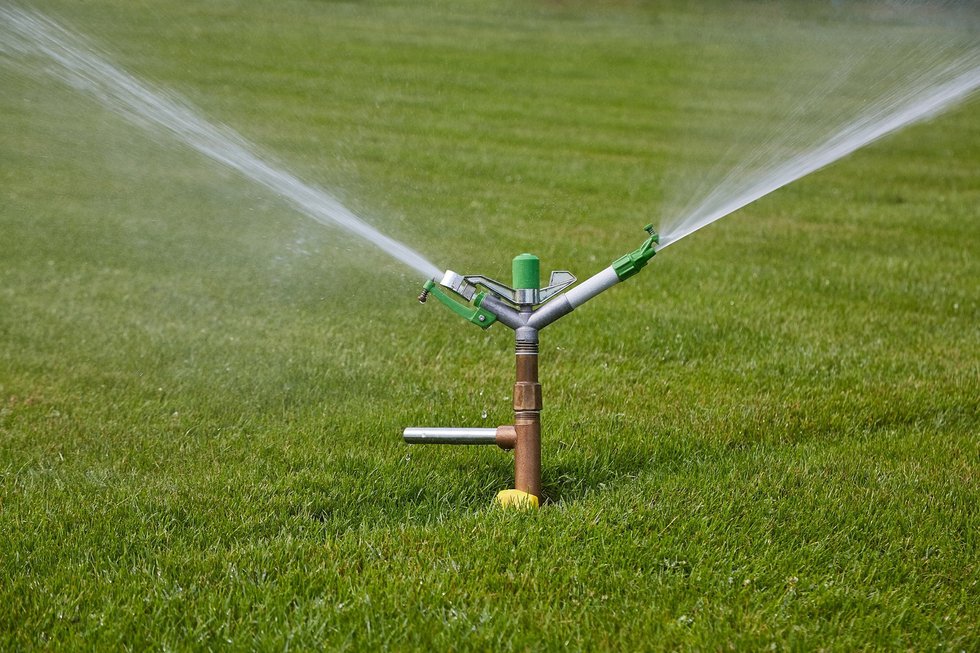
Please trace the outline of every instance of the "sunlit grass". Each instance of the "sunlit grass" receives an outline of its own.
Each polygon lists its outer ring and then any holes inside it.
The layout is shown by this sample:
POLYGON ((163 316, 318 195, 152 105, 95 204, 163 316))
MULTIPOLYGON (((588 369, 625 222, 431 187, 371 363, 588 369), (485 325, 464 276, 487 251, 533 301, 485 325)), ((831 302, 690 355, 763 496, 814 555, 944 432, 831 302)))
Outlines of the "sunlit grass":
MULTIPOLYGON (((512 483, 511 457, 493 448, 407 448, 399 433, 409 425, 491 426, 510 421, 511 334, 499 327, 484 334, 437 307, 414 302, 421 280, 369 248, 292 213, 282 203, 171 143, 157 142, 54 83, 1 68, 0 81, 0 648, 468 649, 881 648, 971 650, 978 646, 977 552, 980 371, 978 228, 980 145, 976 103, 894 136, 667 249, 642 273, 542 333, 545 509, 531 515, 491 510, 491 497, 512 483)), ((750 88, 710 83, 726 53, 699 50, 703 20, 720 30, 733 10, 507 3, 126 3, 43 3, 42 7, 90 34, 129 69, 188 97, 209 116, 239 130, 304 177, 337 192, 372 223, 448 268, 506 279, 512 255, 533 250, 551 268, 587 275, 637 245, 668 193, 663 184, 677 166, 696 174, 719 153, 708 136, 740 127, 721 110, 730 100, 767 106, 750 88)))

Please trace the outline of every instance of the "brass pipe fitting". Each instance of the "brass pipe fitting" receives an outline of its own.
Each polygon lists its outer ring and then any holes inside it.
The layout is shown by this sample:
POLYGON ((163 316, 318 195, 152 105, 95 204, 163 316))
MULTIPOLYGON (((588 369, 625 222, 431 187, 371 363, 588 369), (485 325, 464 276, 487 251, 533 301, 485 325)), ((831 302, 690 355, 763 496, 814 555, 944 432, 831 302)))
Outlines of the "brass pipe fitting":
POLYGON ((505 426, 501 426, 496 429, 495 444, 500 448, 506 450, 512 450, 515 448, 517 440, 517 432, 514 426, 507 425, 505 426))

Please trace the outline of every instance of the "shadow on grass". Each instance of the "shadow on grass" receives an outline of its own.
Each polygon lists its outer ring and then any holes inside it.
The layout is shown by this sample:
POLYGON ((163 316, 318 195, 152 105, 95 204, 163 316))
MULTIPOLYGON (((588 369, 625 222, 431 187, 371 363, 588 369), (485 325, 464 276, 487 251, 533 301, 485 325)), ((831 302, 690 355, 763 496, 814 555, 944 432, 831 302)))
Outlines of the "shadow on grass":
POLYGON ((543 493, 547 503, 564 503, 580 501, 592 494, 633 482, 641 476, 666 464, 670 454, 661 449, 632 445, 619 445, 601 450, 593 448, 576 449, 566 446, 559 449, 549 462, 546 457, 542 473, 543 493))

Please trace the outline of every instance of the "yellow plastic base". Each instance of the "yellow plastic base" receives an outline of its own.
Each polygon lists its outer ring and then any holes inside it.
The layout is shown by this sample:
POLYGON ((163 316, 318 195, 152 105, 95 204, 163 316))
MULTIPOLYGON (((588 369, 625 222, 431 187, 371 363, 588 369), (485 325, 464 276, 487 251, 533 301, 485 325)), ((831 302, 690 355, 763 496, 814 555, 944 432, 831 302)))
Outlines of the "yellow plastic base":
POLYGON ((501 507, 507 509, 512 508, 522 510, 537 509, 539 505, 538 497, 529 493, 514 489, 500 491, 496 498, 496 503, 501 507))

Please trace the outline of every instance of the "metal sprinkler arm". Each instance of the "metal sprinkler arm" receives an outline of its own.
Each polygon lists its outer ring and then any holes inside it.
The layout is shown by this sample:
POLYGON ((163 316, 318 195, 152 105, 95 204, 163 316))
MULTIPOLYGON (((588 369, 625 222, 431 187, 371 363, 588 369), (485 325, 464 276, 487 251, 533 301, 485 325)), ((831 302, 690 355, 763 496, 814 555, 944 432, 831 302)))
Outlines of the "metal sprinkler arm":
POLYGON ((494 314, 499 320, 503 324, 516 331, 527 324, 527 315, 519 312, 493 295, 488 293, 481 293, 474 299, 474 304, 480 308, 494 314))
POLYGON ((648 224, 643 228, 650 235, 637 249, 615 260, 611 265, 547 303, 530 316, 527 325, 539 331, 569 313, 602 292, 634 275, 641 270, 656 253, 655 247, 659 242, 659 236, 653 229, 653 224, 648 224))

